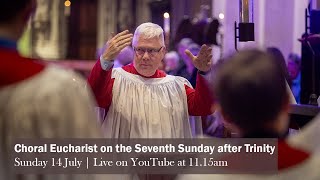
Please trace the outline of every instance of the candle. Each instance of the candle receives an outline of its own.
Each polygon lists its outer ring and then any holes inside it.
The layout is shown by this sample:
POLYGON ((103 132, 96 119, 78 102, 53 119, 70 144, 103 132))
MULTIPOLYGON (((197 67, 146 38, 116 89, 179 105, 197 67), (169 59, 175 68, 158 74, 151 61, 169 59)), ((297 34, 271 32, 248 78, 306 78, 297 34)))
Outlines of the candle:
POLYGON ((243 23, 252 23, 253 21, 253 0, 239 0, 239 4, 240 4, 239 8, 240 14, 240 22, 243 23))
POLYGON ((170 17, 168 12, 166 12, 163 14, 164 18, 164 31, 166 34, 170 32, 170 17))

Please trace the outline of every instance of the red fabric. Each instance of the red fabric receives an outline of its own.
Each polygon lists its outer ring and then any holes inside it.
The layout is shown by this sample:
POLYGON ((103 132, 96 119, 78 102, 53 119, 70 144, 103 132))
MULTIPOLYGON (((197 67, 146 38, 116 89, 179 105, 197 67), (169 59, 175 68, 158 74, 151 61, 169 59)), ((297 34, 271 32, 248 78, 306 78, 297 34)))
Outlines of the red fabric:
POLYGON ((104 108, 105 108, 107 112, 112 102, 112 90, 114 82, 114 79, 111 79, 111 73, 112 73, 111 69, 107 71, 104 71, 101 67, 99 59, 94 66, 90 74, 88 79, 88 83, 92 89, 92 91, 99 107, 104 108))
POLYGON ((163 71, 159 70, 156 71, 155 74, 149 77, 144 76, 138 73, 134 66, 132 65, 134 64, 131 64, 124 66, 123 69, 128 72, 134 74, 139 75, 146 78, 162 78, 166 76, 166 75, 163 71))
MULTIPOLYGON (((107 112, 112 102, 112 91, 113 87, 114 79, 111 79, 111 75, 112 69, 105 71, 101 68, 100 60, 98 60, 92 70, 88 79, 88 82, 91 87, 96 99, 97 103, 100 107, 105 108, 107 112)), ((202 76, 198 74, 197 81, 197 85, 195 90, 185 85, 186 92, 188 105, 188 110, 190 115, 208 115, 212 114, 211 107, 213 100, 210 92, 205 80, 202 76)), ((142 76, 137 71, 132 64, 123 67, 124 70, 130 73, 135 74, 142 76)), ((167 76, 163 71, 157 70, 154 75, 150 77, 145 78, 159 78, 167 76)))
POLYGON ((197 76, 196 84, 196 88, 195 89, 191 88, 186 85, 185 85, 187 97, 189 114, 195 116, 203 116, 212 114, 213 112, 211 107, 213 102, 213 97, 208 87, 209 87, 204 77, 198 73, 197 76))
POLYGON ((281 170, 297 165, 309 158, 310 154, 306 152, 299 149, 294 148, 288 145, 285 141, 281 140, 279 140, 278 145, 278 169, 281 170))
POLYGON ((21 57, 16 50, 4 49, 0 48, 0 88, 5 86, 19 82, 35 75, 42 71, 45 67, 45 65, 34 61, 36 61, 37 60, 21 57))

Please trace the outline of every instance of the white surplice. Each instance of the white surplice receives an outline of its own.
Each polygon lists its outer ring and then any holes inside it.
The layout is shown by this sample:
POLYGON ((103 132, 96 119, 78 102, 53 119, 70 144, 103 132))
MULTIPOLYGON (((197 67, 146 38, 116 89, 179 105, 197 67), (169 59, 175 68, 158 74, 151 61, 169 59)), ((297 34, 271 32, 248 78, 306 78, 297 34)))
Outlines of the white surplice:
MULTIPOLYGON (((39 138, 101 138, 102 136, 96 123, 96 117, 93 109, 94 103, 90 93, 85 88, 85 81, 75 73, 65 70, 53 67, 46 67, 42 72, 23 80, 0 88, 0 180, 15 180, 18 176, 13 171, 13 165, 9 160, 9 153, 11 153, 14 141, 18 138, 33 138, 35 142, 39 138)), ((36 179, 47 180, 90 180, 107 179, 107 176, 99 175, 84 175, 44 174, 40 175, 36 174, 29 174, 18 177, 23 180, 32 180, 36 179)))
POLYGON ((112 71, 112 78, 115 78, 114 82, 112 96, 112 103, 105 118, 105 113, 103 109, 99 109, 100 115, 103 119, 102 125, 102 129, 105 137, 110 138, 191 138, 193 134, 201 134, 199 127, 201 123, 198 117, 194 119, 196 126, 192 129, 190 126, 185 85, 191 86, 189 82, 185 79, 186 78, 168 75, 162 78, 147 78, 127 72, 121 68, 114 68, 112 71))

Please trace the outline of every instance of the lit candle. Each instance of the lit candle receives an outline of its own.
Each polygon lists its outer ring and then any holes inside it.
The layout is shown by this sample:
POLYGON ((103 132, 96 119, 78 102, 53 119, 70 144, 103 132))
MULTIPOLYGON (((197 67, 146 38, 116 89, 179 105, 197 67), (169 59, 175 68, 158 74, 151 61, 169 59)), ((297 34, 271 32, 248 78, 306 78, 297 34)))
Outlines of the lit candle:
POLYGON ((170 16, 168 12, 166 12, 163 14, 164 18, 164 31, 166 34, 170 32, 170 16))

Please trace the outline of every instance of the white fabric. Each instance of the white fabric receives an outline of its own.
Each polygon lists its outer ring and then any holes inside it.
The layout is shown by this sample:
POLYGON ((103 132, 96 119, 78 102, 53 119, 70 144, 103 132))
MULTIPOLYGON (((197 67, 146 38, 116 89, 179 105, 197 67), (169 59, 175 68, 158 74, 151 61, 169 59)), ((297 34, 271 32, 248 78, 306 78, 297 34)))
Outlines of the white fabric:
POLYGON ((302 148, 303 149, 310 152, 316 152, 320 153, 320 139, 319 141, 320 133, 320 115, 317 115, 314 119, 302 128, 300 132, 294 135, 290 136, 289 135, 288 141, 291 145, 302 148))
POLYGON ((320 158, 319 154, 315 154, 312 156, 307 160, 297 165, 284 170, 279 171, 277 174, 269 175, 254 175, 240 174, 242 175, 236 174, 197 174, 181 175, 176 179, 179 180, 300 180, 304 179, 305 180, 319 180, 320 178, 319 168, 320 166, 320 158))
MULTIPOLYGON (((85 82, 79 76, 72 72, 52 67, 48 67, 38 74, 22 81, 14 84, 9 85, 0 89, 0 154, 0 179, 17 179, 11 172, 8 160, 9 155, 7 153, 11 151, 11 145, 16 138, 97 138, 102 137, 96 123, 96 117, 93 110, 94 103, 90 93, 84 87, 85 82), (7 174, 2 173, 7 171, 7 174)), ((26 175, 20 178, 24 180, 31 179, 66 179, 70 180, 97 179, 95 176, 89 175, 26 175)))
MULTIPOLYGON (((192 137, 191 127, 190 129, 187 100, 184 84, 191 87, 190 83, 185 78, 167 75, 165 78, 144 78, 138 75, 132 74, 127 72, 121 68, 114 68, 112 72, 112 78, 116 78, 114 79, 112 103, 102 125, 104 136, 108 138, 188 138, 192 137)), ((200 119, 198 122, 201 123, 200 119)))

